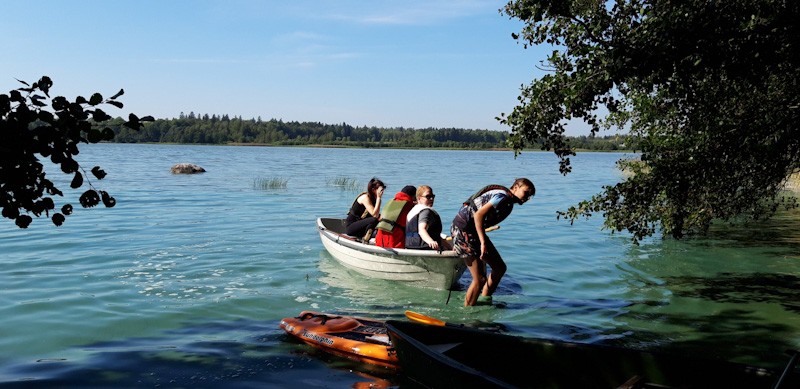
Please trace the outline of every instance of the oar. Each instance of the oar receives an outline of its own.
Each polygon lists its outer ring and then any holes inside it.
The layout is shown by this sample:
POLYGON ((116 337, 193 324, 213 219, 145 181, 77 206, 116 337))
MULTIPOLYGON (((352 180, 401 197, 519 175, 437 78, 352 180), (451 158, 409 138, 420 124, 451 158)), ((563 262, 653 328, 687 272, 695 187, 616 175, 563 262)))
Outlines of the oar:
POLYGON ((413 321, 425 324, 437 326, 455 326, 452 324, 446 323, 445 321, 429 316, 416 312, 408 310, 405 311, 405 316, 409 319, 413 321))

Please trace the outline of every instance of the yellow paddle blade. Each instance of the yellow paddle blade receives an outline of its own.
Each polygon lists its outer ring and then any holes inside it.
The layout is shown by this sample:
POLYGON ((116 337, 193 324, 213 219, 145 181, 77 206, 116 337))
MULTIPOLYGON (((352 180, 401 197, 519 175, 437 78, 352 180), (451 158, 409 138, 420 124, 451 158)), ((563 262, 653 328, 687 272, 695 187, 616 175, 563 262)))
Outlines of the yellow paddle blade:
POLYGON ((408 310, 406 310, 405 314, 407 318, 413 321, 418 322, 425 324, 439 326, 445 326, 446 322, 423 314, 408 310))

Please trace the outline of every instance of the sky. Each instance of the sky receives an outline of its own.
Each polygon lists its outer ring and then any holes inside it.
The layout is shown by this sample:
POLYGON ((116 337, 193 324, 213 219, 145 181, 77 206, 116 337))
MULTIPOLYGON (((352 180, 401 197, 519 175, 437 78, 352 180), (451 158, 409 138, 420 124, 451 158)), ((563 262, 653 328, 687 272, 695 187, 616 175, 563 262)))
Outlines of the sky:
MULTIPOLYGON (((536 67, 552 49, 536 47, 526 49, 511 37, 524 24, 498 12, 506 1, 456 0, 353 1, 187 0, 75 1, 45 0, 30 1, 0 0, 0 94, 21 86, 17 79, 32 82, 47 74, 54 82, 51 94, 72 98, 99 92, 107 98, 124 88, 122 111, 108 106, 111 116, 151 115, 157 118, 177 118, 181 113, 210 114, 333 124, 345 123, 355 126, 510 130, 495 118, 513 111, 521 88, 543 74, 536 67)), ((581 135, 572 128, 567 135, 581 135)))

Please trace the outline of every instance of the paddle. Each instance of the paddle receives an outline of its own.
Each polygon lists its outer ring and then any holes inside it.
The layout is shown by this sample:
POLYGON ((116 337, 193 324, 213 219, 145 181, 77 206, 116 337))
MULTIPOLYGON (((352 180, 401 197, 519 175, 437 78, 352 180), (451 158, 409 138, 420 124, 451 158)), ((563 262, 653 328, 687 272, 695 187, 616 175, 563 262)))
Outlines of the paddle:
POLYGON ((442 320, 429 316, 417 312, 406 310, 405 314, 407 318, 413 321, 425 324, 437 326, 455 326, 457 325, 449 324, 442 320))

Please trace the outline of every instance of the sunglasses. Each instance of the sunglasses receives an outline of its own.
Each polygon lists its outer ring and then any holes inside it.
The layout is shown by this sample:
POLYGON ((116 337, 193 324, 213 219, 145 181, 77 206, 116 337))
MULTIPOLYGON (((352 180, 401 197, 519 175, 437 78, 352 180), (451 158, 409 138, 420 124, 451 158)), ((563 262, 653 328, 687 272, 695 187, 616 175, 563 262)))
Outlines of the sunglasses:
POLYGON ((428 195, 422 196, 428 199, 429 200, 434 200, 436 196, 435 194, 430 194, 428 195))

